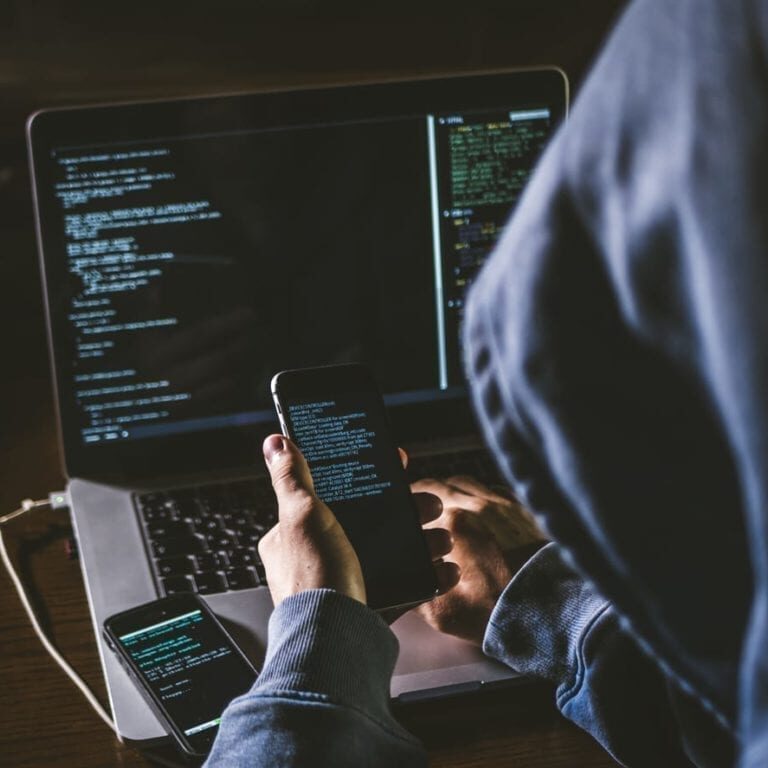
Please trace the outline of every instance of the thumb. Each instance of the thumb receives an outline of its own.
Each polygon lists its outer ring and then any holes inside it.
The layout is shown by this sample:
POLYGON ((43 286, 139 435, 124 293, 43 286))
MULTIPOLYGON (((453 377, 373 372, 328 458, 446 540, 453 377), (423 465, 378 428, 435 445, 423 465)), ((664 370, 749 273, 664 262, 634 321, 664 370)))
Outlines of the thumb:
POLYGON ((315 497, 313 483, 307 462, 297 447, 288 439, 280 435, 274 434, 266 438, 263 444, 263 452, 277 499, 280 519, 285 519, 305 507, 306 501, 314 501, 315 497))

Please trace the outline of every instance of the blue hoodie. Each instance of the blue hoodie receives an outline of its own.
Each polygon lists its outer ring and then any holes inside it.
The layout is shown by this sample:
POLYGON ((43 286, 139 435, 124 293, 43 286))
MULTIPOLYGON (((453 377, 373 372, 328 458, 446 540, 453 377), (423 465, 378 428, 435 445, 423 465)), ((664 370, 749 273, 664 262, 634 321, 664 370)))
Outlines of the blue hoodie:
MULTIPOLYGON (((520 671, 554 680, 558 706, 627 766, 768 766, 768 50, 768 2, 756 0, 636 0, 621 20, 576 102, 570 119, 548 148, 493 256, 471 290, 465 321, 466 362, 475 404, 485 436, 511 485, 556 541, 536 554, 514 578, 497 604, 485 635, 484 651, 520 671)), ((285 600, 272 617, 268 663, 253 690, 228 708, 210 765, 420 765, 425 753, 387 714, 388 681, 396 651, 391 633, 371 611, 333 592, 316 591, 285 600)))

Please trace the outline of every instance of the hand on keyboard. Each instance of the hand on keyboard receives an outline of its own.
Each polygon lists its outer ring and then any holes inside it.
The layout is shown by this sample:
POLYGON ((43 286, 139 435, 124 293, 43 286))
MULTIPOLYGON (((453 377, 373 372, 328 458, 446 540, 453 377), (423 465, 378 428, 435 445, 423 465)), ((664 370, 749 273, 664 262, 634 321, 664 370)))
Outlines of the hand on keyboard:
POLYGON ((427 492, 440 497, 444 513, 433 523, 448 530, 453 537, 453 550, 447 559, 456 563, 462 572, 458 584, 450 591, 417 609, 430 624, 441 631, 461 637, 481 647, 489 617, 500 595, 514 575, 533 553, 546 543, 546 538, 536 525, 530 513, 517 502, 498 493, 470 477, 456 476, 444 481, 431 479, 420 480, 411 485, 414 492, 427 492))

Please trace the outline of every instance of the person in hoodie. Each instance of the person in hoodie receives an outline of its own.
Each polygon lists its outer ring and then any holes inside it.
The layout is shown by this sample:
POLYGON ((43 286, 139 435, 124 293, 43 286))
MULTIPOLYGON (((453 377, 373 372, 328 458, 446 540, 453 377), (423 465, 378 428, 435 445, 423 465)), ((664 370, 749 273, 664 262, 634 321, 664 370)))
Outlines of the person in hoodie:
MULTIPOLYGON (((433 494, 425 520, 450 532, 454 546, 441 565, 446 593, 419 610, 437 627, 474 641, 488 654, 515 669, 554 681, 558 708, 627 766, 768 766, 768 31, 768 4, 763 0, 635 0, 626 11, 585 83, 569 119, 550 144, 502 238, 471 290, 463 328, 467 374, 483 434, 520 504, 467 478, 420 481, 413 490, 433 494), (530 510, 552 541, 546 544, 525 510, 530 510)), ((261 546, 275 603, 264 670, 251 692, 229 705, 209 765, 420 766, 427 762, 423 748, 391 718, 387 701, 397 642, 384 621, 366 606, 359 565, 331 511, 315 499, 307 467, 294 445, 274 435, 264 446, 280 507, 280 521, 261 546)))

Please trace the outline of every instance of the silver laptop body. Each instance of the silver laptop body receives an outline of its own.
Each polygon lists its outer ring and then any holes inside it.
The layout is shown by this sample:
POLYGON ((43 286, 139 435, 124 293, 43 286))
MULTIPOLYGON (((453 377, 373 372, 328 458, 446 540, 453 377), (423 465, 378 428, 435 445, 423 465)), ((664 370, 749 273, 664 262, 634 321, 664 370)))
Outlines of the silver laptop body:
MULTIPOLYGON (((125 740, 150 743, 166 734, 101 638, 105 618, 163 595, 137 511, 136 494, 264 476, 258 446, 262 437, 277 428, 269 401, 268 380, 279 369, 350 360, 371 361, 380 378, 398 436, 416 458, 479 448, 462 382, 458 334, 463 293, 496 239, 544 144, 566 112, 568 82, 558 69, 546 69, 299 91, 43 111, 29 120, 28 135, 53 371, 70 505, 94 628, 116 725, 125 740), (304 307, 317 322, 302 321, 285 339, 268 326, 278 306, 304 307)), ((445 695, 513 681, 517 676, 465 642, 437 633, 411 611, 392 625, 401 645, 391 693, 402 700, 445 695)), ((206 594, 205 598, 258 667, 263 658, 271 600, 266 586, 206 594)))

